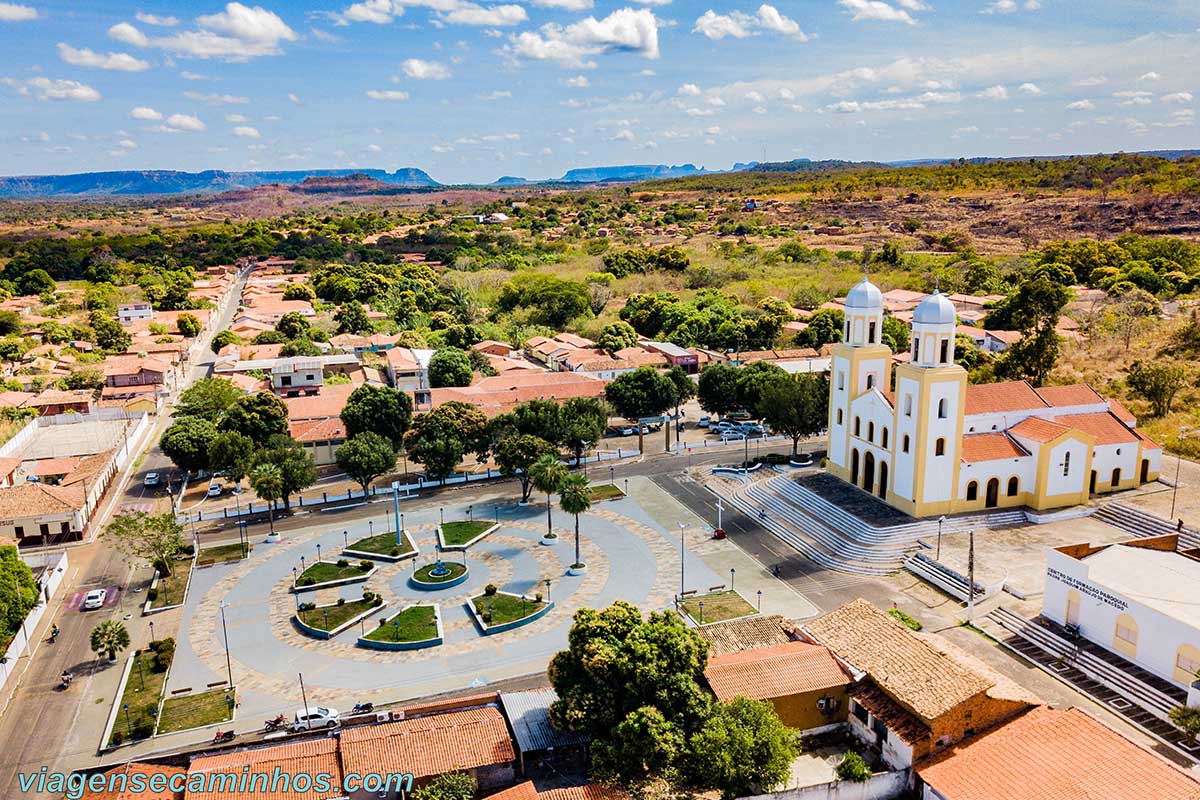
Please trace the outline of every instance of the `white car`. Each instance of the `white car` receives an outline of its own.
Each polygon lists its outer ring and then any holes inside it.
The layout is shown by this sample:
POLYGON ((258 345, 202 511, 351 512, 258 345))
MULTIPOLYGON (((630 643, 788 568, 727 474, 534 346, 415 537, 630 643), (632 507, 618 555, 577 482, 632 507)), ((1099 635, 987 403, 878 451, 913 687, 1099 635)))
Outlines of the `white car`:
POLYGON ((335 709, 318 706, 312 706, 307 709, 301 708, 296 710, 292 728, 295 732, 337 727, 340 723, 340 713, 335 709))
POLYGON ((92 610, 102 608, 107 598, 108 593, 106 589, 96 589, 88 592, 85 597, 81 607, 82 610, 92 610))
POLYGON ((207 490, 207 497, 217 497, 221 496, 223 489, 220 483, 215 481, 210 483, 207 490))
POLYGON ((159 485, 160 481, 160 475, 156 472, 149 472, 145 475, 143 483, 145 487, 154 487, 159 485))

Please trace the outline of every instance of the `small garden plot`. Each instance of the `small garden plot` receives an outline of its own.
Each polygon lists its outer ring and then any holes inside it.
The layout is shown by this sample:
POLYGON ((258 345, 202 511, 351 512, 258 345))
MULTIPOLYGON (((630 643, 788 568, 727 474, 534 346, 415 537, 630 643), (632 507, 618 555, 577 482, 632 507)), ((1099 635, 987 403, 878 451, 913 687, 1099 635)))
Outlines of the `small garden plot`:
POLYGON ((725 591, 690 597, 681 603, 682 611, 699 624, 706 624, 744 617, 756 613, 756 609, 734 590, 725 591), (703 602, 703 610, 699 607, 703 602))
POLYGON ((158 725, 158 734, 165 734, 232 721, 235 702, 235 690, 227 689, 215 689, 204 692, 168 698, 163 702, 158 725))
POLYGON ((438 563, 429 564, 419 569, 414 573, 413 579, 421 583, 429 583, 434 584, 451 582, 467 573, 466 565, 455 562, 440 562, 445 574, 437 574, 438 563))
POLYGON ((296 616, 305 625, 320 631, 329 632, 333 631, 350 621, 383 604, 382 598, 368 591, 361 599, 349 601, 341 599, 335 604, 320 607, 310 603, 301 604, 296 616))
POLYGON ((375 567, 371 561, 359 561, 353 562, 346 559, 340 559, 336 562, 320 561, 316 562, 307 567, 297 578, 296 586, 301 588, 329 582, 361 577, 367 574, 375 567))
POLYGON ((495 525, 491 522, 459 520, 441 524, 441 535, 444 547, 460 547, 475 539, 495 525))
POLYGON ((193 565, 192 557, 170 561, 171 575, 166 577, 160 574, 156 587, 148 592, 148 598, 151 610, 165 607, 183 604, 193 565))
POLYGON ((234 542, 234 543, 210 547, 202 548, 197 559, 198 565, 205 566, 235 562, 242 560, 248 557, 254 546, 249 542, 234 542))
POLYGON ((394 531, 364 538, 350 544, 347 549, 356 553, 364 553, 397 558, 416 553, 416 549, 406 533, 401 535, 401 544, 397 545, 396 535, 394 531))
POLYGON ((114 746, 127 742, 151 738, 154 733, 159 702, 174 653, 175 645, 174 639, 169 638, 151 643, 151 648, 144 649, 134 656, 135 661, 130 671, 123 691, 117 702, 117 714, 107 745, 114 746), (140 657, 140 666, 135 660, 140 657), (128 715, 124 712, 127 704, 128 715))
POLYGON ((592 502, 596 502, 613 499, 617 499, 625 496, 625 492, 613 483, 594 485, 590 487, 590 495, 592 502))
POLYGON ((523 599, 517 595, 495 591, 493 587, 487 587, 493 591, 489 594, 486 588, 484 594, 471 598, 471 603, 487 627, 494 627, 532 617, 543 609, 548 604, 534 596, 523 599))
POLYGON ((429 605, 414 605, 403 610, 389 619, 381 620, 379 626, 367 634, 364 638, 375 641, 398 643, 419 642, 437 638, 438 632, 436 607, 429 605))

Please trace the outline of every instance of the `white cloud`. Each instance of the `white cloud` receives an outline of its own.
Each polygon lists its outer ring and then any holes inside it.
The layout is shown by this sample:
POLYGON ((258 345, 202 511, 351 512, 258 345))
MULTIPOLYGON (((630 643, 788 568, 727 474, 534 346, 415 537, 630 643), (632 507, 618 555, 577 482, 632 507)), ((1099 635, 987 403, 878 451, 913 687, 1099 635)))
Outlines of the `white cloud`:
POLYGON ((376 153, 382 152, 383 149, 380 145, 373 143, 366 145, 366 148, 369 152, 376 153))
POLYGON ((249 121, 245 115, 239 114, 225 114, 225 121, 232 123, 244 123, 249 121))
POLYGON ((1105 75, 1094 75, 1075 81, 1074 85, 1081 87, 1089 87, 1103 85, 1109 81, 1105 75))
POLYGON ((338 18, 338 22, 344 24, 351 21, 356 22, 368 22, 376 24, 388 24, 397 16, 403 13, 403 7, 393 8, 392 0, 365 0, 347 7, 338 18))
POLYGON ((984 14, 1007 14, 1012 13, 1018 10, 1018 4, 1013 0, 996 0, 980 12, 984 14))
POLYGON ((1095 104, 1090 100, 1085 99, 1069 103, 1066 107, 1069 110, 1095 110, 1095 104))
POLYGON ((414 58, 408 58, 402 64, 402 71, 410 78, 420 80, 439 80, 451 77, 451 71, 445 64, 435 61, 430 61, 414 58))
POLYGON ((185 70, 180 72, 180 77, 186 80, 193 81, 200 81, 207 80, 206 76, 201 74, 185 70))
POLYGON ((457 7, 442 16, 443 20, 447 23, 494 27, 515 25, 525 21, 528 17, 526 11, 522 6, 509 4, 485 7, 469 2, 460 2, 457 7))
POLYGON ((579 75, 565 80, 564 82, 568 87, 581 89, 590 87, 590 81, 585 75, 579 75))
POLYGON ((1119 100, 1119 105, 1124 106, 1147 105, 1151 104, 1153 94, 1148 91, 1132 91, 1127 90, 1115 92, 1113 96, 1119 100))
POLYGON ((132 150, 138 147, 137 143, 130 139, 126 138, 127 139, 122 139, 117 142, 118 147, 127 150, 132 150))
POLYGON ((765 100, 763 96, 759 91, 753 90, 745 94, 745 98, 750 101, 756 103, 761 103, 765 100))
POLYGON ((701 34, 712 40, 719 40, 727 37, 738 38, 745 38, 763 31, 777 33, 804 41, 809 38, 795 21, 781 14, 774 6, 762 4, 755 15, 735 11, 722 15, 710 9, 695 21, 692 31, 701 34))
POLYGON ((1160 80, 1160 74, 1155 71, 1151 71, 1143 74, 1137 79, 1140 81, 1156 81, 1160 80))
POLYGON ((155 121, 163 119, 163 114, 155 109, 143 106, 133 108, 129 113, 129 116, 134 119, 142 120, 155 121))
POLYGON ((303 101, 294 93, 287 93, 287 99, 291 102, 296 105, 303 105, 303 101))
MULTIPOLYGON (((428 8, 436 14, 435 23, 439 25, 443 23, 490 26, 510 26, 525 21, 528 15, 522 6, 511 4, 484 7, 468 0, 363 0, 332 16, 337 24, 346 25, 352 22, 368 22, 376 24, 389 24, 396 18, 403 15, 408 7, 428 8)), ((548 0, 539 4, 574 10, 590 8, 592 4, 590 0, 548 0)))
POLYGON ((143 71, 150 68, 149 63, 124 53, 98 53, 86 48, 77 49, 65 43, 59 42, 57 46, 59 57, 66 63, 78 66, 115 71, 136 72, 143 71))
POLYGON ((222 12, 196 17, 196 29, 159 37, 149 37, 130 23, 124 22, 112 26, 107 33, 111 38, 141 47, 152 47, 178 55, 199 58, 217 58, 233 62, 242 62, 256 57, 280 54, 282 42, 296 40, 299 36, 274 13, 260 6, 249 7, 239 2, 229 2, 222 12))
POLYGON ((172 27, 178 25, 179 19, 173 16, 162 16, 140 12, 135 13, 135 18, 142 23, 155 26, 172 27))
POLYGON ((915 20, 907 11, 896 8, 880 0, 838 0, 839 5, 853 13, 852 21, 887 21, 902 22, 908 24, 915 24, 915 20))
POLYGON ((1017 88, 1022 93, 1035 96, 1043 93, 1041 88, 1035 84, 1030 82, 1024 82, 1017 88))
POLYGON ((1002 85, 994 85, 979 92, 977 96, 981 98, 1001 100, 1008 99, 1009 95, 1007 89, 1002 85))
POLYGON ((366 95, 371 99, 387 101, 403 101, 409 99, 409 95, 406 91, 392 90, 367 90, 366 95))
POLYGON ((1184 104, 1193 102, 1193 95, 1189 92, 1184 91, 1164 95, 1159 98, 1161 102, 1169 104, 1184 104))
POLYGON ((635 135, 630 129, 624 129, 616 133, 612 138, 613 141, 623 141, 630 142, 635 140, 635 135))
POLYGON ((197 117, 193 115, 179 114, 174 114, 166 118, 164 126, 159 130, 164 130, 170 132, 200 132, 206 130, 205 124, 197 117))
POLYGON ((797 22, 781 14, 774 6, 764 4, 759 7, 757 14, 758 23, 763 29, 805 41, 808 37, 801 30, 797 22))
POLYGON ((194 101, 212 104, 221 104, 244 105, 250 102, 249 98, 242 96, 238 96, 227 94, 208 94, 189 90, 184 92, 184 96, 194 101))
POLYGON ((0 85, 8 86, 23 96, 32 96, 39 100, 65 100, 87 102, 93 102, 101 99, 101 94, 91 86, 72 80, 60 79, 51 79, 41 76, 28 79, 0 78, 0 85))
POLYGON ((701 93, 701 89, 695 83, 686 83, 681 85, 677 91, 677 94, 681 96, 699 96, 701 93))
POLYGON ((258 139, 262 136, 257 128, 249 126, 238 126, 233 129, 233 135, 242 138, 258 139))
POLYGON ((494 101, 504 99, 510 99, 512 96, 512 92, 507 90, 497 90, 478 96, 478 99, 485 101, 494 101))
POLYGON ((531 0, 532 5, 549 8, 555 8, 572 11, 582 11, 592 8, 594 4, 592 0, 531 0))
POLYGON ((431 151, 438 153, 444 153, 453 152, 454 148, 449 145, 441 145, 440 144, 431 146, 431 151))
POLYGON ((504 49, 512 56, 523 59, 556 61, 565 66, 576 67, 595 67, 588 57, 613 52, 631 52, 653 60, 659 57, 658 36, 658 21, 650 10, 622 8, 599 20, 591 16, 565 27, 552 23, 542 26, 538 32, 524 32, 512 37, 512 42, 504 49))
POLYGON ((33 7, 4 2, 0 2, 0 21, 8 22, 23 21, 30 21, 38 18, 39 14, 38 10, 33 7))

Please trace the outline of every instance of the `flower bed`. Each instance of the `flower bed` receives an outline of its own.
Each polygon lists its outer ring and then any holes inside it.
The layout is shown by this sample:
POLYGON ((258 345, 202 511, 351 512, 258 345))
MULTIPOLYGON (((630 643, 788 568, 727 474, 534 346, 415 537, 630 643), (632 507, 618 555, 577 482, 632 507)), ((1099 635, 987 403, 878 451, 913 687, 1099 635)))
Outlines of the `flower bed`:
POLYGON ((366 581, 378 569, 371 561, 352 562, 346 559, 340 559, 336 562, 318 561, 309 566, 298 577, 295 585, 291 590, 296 593, 311 591, 336 586, 366 581))
POLYGON ((359 646, 370 649, 397 651, 420 649, 440 645, 444 640, 444 635, 439 607, 435 604, 428 605, 419 604, 406 607, 391 618, 381 620, 379 625, 365 636, 358 639, 359 646))
POLYGON ((607 484, 600 484, 589 487, 591 502, 598 502, 606 500, 621 498, 625 496, 625 492, 611 482, 607 484))
POLYGON ((427 591, 439 590, 456 586, 466 581, 469 576, 469 570, 467 565, 454 562, 442 562, 444 567, 448 570, 448 574, 444 576, 430 575, 436 564, 428 564, 415 571, 409 579, 410 585, 414 588, 427 591))
POLYGON ((418 556, 419 551, 406 532, 401 534, 401 544, 397 547, 396 540, 396 532, 394 531, 364 538, 350 544, 348 548, 342 551, 344 555, 354 558, 368 558, 394 562, 418 556))
POLYGON ((473 618, 484 635, 490 635, 514 629, 535 621, 549 612, 555 604, 528 597, 524 600, 518 595, 512 593, 496 591, 491 594, 485 593, 471 598, 466 605, 473 618))
POLYGON ((199 553, 197 557, 197 567, 207 567, 222 564, 238 562, 248 557, 253 548, 253 543, 247 542, 235 542, 228 544, 204 548, 199 553))
POLYGON ((220 688, 194 694, 189 694, 166 698, 163 702, 159 716, 157 736, 181 731, 197 729, 232 721, 236 704, 236 689, 220 688))
POLYGON ((167 678, 168 670, 174 654, 175 643, 173 639, 166 639, 151 644, 155 649, 147 648, 136 653, 128 659, 123 682, 110 717, 106 738, 102 747, 109 748, 127 743, 151 738, 154 734, 159 703, 167 678), (142 662, 139 668, 136 662, 140 656, 142 662), (128 704, 128 715, 123 709, 128 704))
POLYGON ((366 592, 362 599, 350 601, 341 600, 337 603, 325 605, 303 604, 292 618, 301 631, 316 638, 325 639, 332 638, 359 621, 386 607, 386 603, 381 597, 370 592, 366 592))
POLYGON ((680 603, 681 612, 698 624, 709 624, 753 615, 757 613, 756 608, 735 591, 727 590, 700 595, 693 595, 680 603), (703 613, 699 612, 701 601, 704 605, 703 613))
POLYGON ((500 525, 490 522, 459 520, 442 523, 438 529, 439 541, 443 550, 461 550, 469 547, 499 529, 500 525))

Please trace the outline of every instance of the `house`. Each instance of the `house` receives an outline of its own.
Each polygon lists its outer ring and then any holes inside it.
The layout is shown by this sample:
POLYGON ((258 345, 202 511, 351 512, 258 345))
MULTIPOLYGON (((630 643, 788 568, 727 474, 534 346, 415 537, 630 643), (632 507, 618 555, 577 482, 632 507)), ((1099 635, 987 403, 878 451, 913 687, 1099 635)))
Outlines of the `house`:
POLYGON ((718 700, 725 702, 740 697, 770 702, 782 722, 787 726, 809 733, 817 733, 840 726, 847 720, 848 690, 855 680, 826 646, 800 641, 789 641, 779 644, 710 656, 704 673, 707 683, 718 700))
POLYGON ((1200 607, 1195 603, 1200 582, 1200 550, 1180 550, 1179 535, 1173 534, 1100 545, 1084 543, 1055 548, 1048 551, 1042 615, 1057 624, 1074 626, 1080 636, 1187 690, 1200 674, 1200 607))
POLYGON ((699 371, 699 357, 697 353, 669 342, 641 341, 640 346, 647 351, 660 354, 666 357, 668 364, 672 367, 679 367, 689 374, 693 374, 699 371))
POLYGON ((891 348, 881 342, 883 310, 880 291, 865 278, 847 294, 843 341, 832 346, 828 459, 830 472, 911 516, 924 517, 988 509, 1028 507, 1040 511, 1085 503, 1092 494, 1130 488, 1158 479, 1163 449, 1115 413, 1115 406, 1084 385, 1035 389, 1023 381, 968 385, 966 370, 954 362, 958 314, 948 299, 936 291, 915 307, 907 363, 897 365, 893 391, 891 348))
POLYGON ((853 735, 881 751, 883 760, 895 769, 906 769, 919 760, 979 732, 992 727, 1041 701, 996 671, 954 647, 944 638, 914 632, 861 598, 803 624, 800 630, 805 640, 824 645, 860 678, 849 687, 848 722, 853 735))
MULTIPOLYGON (((360 775, 410 773, 418 786, 445 772, 460 771, 470 774, 479 788, 485 790, 513 782, 515 754, 504 717, 493 704, 410 716, 398 721, 343 729, 338 738, 344 772, 360 775)), ((392 800, 401 796, 398 791, 377 795, 392 800)))
POLYGON ((612 784, 589 783, 584 785, 561 787, 538 792, 532 781, 527 781, 490 796, 485 800, 628 800, 629 796, 625 791, 612 784))
POLYGON ((386 368, 388 381, 394 388, 413 394, 418 406, 428 402, 430 388, 428 370, 430 361, 435 351, 428 349, 395 347, 386 351, 386 368))
POLYGON ((317 466, 324 466, 336 463, 336 453, 338 448, 345 443, 348 437, 345 425, 338 416, 328 418, 294 421, 289 420, 289 432, 292 438, 312 456, 317 466))
POLYGON ((59 486, 27 482, 0 490, 0 539, 14 545, 26 539, 37 544, 78 540, 86 527, 84 489, 82 485, 59 486))
POLYGON ((536 399, 549 399, 561 402, 574 397, 590 397, 599 399, 604 396, 605 382, 594 377, 575 373, 556 373, 512 371, 496 376, 483 378, 470 386, 437 388, 430 391, 430 406, 435 407, 453 400, 474 404, 490 416, 511 409, 521 403, 536 399))
POLYGON ((133 303, 122 304, 118 306, 118 320, 123 325, 129 325, 137 321, 144 320, 152 320, 154 317, 154 311, 152 305, 147 302, 137 302, 133 303))
POLYGON ((666 356, 656 352, 648 352, 639 348, 626 348, 611 356, 592 350, 582 350, 574 351, 560 362, 560 368, 565 371, 586 375, 608 382, 622 374, 636 370, 644 366, 650 366, 664 371, 670 366, 666 356))
POLYGON ((18 480, 17 472, 22 462, 21 458, 5 457, 0 457, 0 488, 15 486, 18 480))
POLYGON ((308 301, 302 300, 283 300, 281 295, 273 295, 252 296, 244 299, 244 305, 255 317, 269 321, 276 322, 286 314, 291 313, 297 313, 306 318, 315 316, 316 312, 308 301))
POLYGON ((705 625, 694 629, 695 633, 708 642, 710 657, 739 652, 757 648, 767 648, 798 640, 799 630, 795 624, 781 615, 755 615, 753 616, 705 625))
POLYGON ((1055 710, 1044 706, 1031 709, 1001 726, 978 734, 914 766, 923 800, 1129 800, 1137 798, 1160 800, 1194 800, 1200 797, 1200 781, 1156 753, 1127 738, 1080 709, 1055 710))
POLYGON ((521 773, 525 773, 526 757, 537 757, 579 748, 587 742, 586 737, 567 731, 559 731, 549 721, 549 706, 558 699, 554 689, 538 689, 526 691, 500 693, 500 703, 512 729, 521 773))
POLYGON ((136 355, 108 356, 101 365, 107 387, 115 387, 161 385, 165 384, 168 376, 172 369, 168 363, 155 358, 142 358, 136 355))
POLYGON ((66 413, 88 413, 91 409, 94 397, 92 390, 61 390, 52 388, 42 391, 26 403, 24 407, 36 409, 41 416, 51 416, 66 413))
POLYGON ((982 349, 994 353, 998 353, 1003 352, 1013 345, 1019 342, 1024 336, 1018 331, 990 330, 985 332, 986 336, 982 349))
POLYGON ((271 387, 278 395, 290 397, 311 396, 318 394, 324 383, 324 370, 321 358, 301 357, 277 359, 271 368, 271 387))
POLYGON ((60 483, 62 479, 79 467, 81 460, 81 456, 67 456, 69 457, 39 459, 33 462, 30 470, 42 483, 54 485, 60 483))
POLYGON ((507 357, 516 349, 505 343, 494 340, 485 340, 472 345, 472 349, 476 350, 487 355, 502 357, 507 357))
POLYGON ((89 776, 88 789, 82 793, 81 800, 184 800, 187 770, 181 767, 138 762, 130 762, 102 773, 105 777, 104 788, 93 789, 91 780, 99 780, 89 776), (147 786, 141 791, 135 791, 133 775, 140 776, 147 786))
MULTIPOLYGON (((337 738, 322 738, 289 744, 243 749, 194 759, 188 768, 189 789, 185 800, 328 800, 348 796, 343 790, 344 775, 338 753, 339 746, 337 738), (238 781, 243 774, 249 774, 247 789, 238 788, 238 781), (303 790, 293 785, 299 777, 311 787, 303 790), (194 791, 189 788, 200 784, 210 791, 194 791), (328 789, 315 788, 319 781, 328 789), (205 781, 194 780, 197 776, 205 776, 205 781)), ((360 774, 379 771, 368 769, 360 774)))

